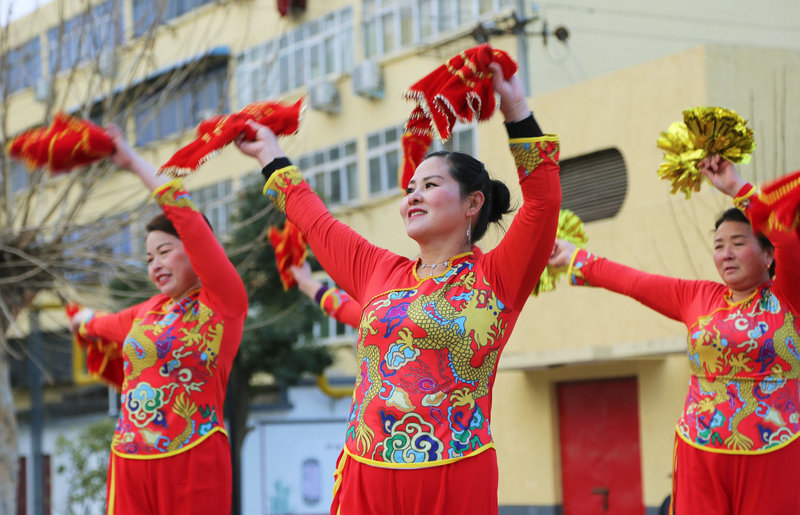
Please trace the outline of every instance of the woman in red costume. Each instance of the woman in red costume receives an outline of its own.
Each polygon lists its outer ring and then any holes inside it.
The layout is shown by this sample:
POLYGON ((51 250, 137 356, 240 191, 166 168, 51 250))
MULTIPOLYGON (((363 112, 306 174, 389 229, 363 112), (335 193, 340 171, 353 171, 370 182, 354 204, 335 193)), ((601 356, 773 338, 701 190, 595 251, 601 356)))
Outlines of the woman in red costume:
POLYGON ((800 382, 800 268, 800 243, 796 232, 777 232, 766 226, 751 228, 751 210, 760 200, 754 187, 741 179, 732 164, 716 155, 701 162, 701 170, 716 188, 733 198, 737 207, 727 210, 716 222, 713 258, 723 284, 711 281, 683 280, 645 273, 599 257, 558 239, 549 264, 570 267, 568 274, 573 285, 586 284, 625 294, 666 316, 684 323, 688 329, 688 354, 691 378, 684 411, 677 425, 671 513, 714 515, 773 513, 800 513, 800 493, 792 472, 800 461, 800 382))
POLYGON ((260 160, 267 180, 264 191, 301 231, 322 266, 361 308, 357 348, 358 375, 345 436, 345 446, 337 468, 332 514, 472 514, 497 513, 497 461, 489 425, 492 392, 498 360, 522 308, 547 262, 556 231, 561 194, 558 173, 558 138, 543 135, 526 104, 517 76, 504 81, 499 65, 491 64, 494 89, 499 93, 524 201, 499 246, 485 254, 475 245, 491 222, 497 222, 509 210, 510 192, 501 181, 492 180, 481 162, 465 154, 444 152, 431 154, 417 167, 399 207, 408 235, 419 244, 419 258, 410 259, 379 248, 333 218, 287 158, 268 129, 253 123, 257 140, 236 142, 243 152, 260 160))
POLYGON ((148 275, 160 292, 145 302, 111 315, 81 310, 71 320, 71 329, 88 343, 90 370, 121 389, 121 409, 112 444, 107 490, 109 515, 198 513, 229 515, 232 495, 230 449, 222 411, 229 372, 240 343, 248 303, 244 285, 208 224, 178 180, 169 180, 154 176, 155 169, 128 146, 117 127, 108 128, 116 148, 111 162, 138 175, 164 211, 148 224, 146 240, 148 275))

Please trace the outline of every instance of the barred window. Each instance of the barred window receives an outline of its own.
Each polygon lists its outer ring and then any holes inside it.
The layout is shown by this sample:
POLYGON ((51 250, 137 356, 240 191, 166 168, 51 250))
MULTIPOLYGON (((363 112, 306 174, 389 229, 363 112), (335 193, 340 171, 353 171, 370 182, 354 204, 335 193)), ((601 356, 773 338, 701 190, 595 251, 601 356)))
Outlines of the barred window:
POLYGON ((627 171, 623 157, 617 149, 606 149, 600 151, 560 161, 560 174, 562 193, 562 209, 568 209, 574 212, 585 222, 610 218, 618 213, 626 197, 628 184, 627 171))
POLYGON ((188 129, 194 129, 200 121, 211 114, 227 111, 227 74, 225 66, 220 66, 197 75, 192 75, 190 80, 176 89, 168 93, 159 92, 139 102, 135 108, 135 116, 137 140, 137 146, 142 146, 158 140, 166 138, 188 129))
POLYGON ((353 13, 352 6, 326 14, 322 17, 300 25, 282 36, 247 49, 236 57, 236 75, 238 102, 240 107, 255 101, 272 98, 337 74, 341 74, 353 68, 353 13))
POLYGON ((375 132, 367 135, 367 150, 369 194, 374 195, 398 192, 398 169, 402 158, 401 137, 403 130, 403 126, 399 125, 375 132))
MULTIPOLYGON (((344 342, 353 343, 356 339, 356 329, 348 325, 342 323, 331 317, 326 317, 320 322, 313 324, 312 334, 314 341, 320 344, 326 344, 331 345, 344 342)), ((315 273, 314 278, 329 287, 336 287, 332 280, 323 272, 319 274, 315 273)))
POLYGON ((7 57, 7 61, 6 76, 1 83, 0 87, 6 86, 8 93, 12 93, 28 87, 33 87, 42 76, 41 63, 41 45, 39 37, 36 37, 8 52, 7 57))
POLYGON ((503 9, 514 7, 515 0, 362 0, 362 33, 365 59, 391 54, 402 49, 433 41, 445 33, 474 24, 481 18, 503 9))
POLYGON ((229 221, 235 205, 233 194, 233 185, 231 179, 192 191, 190 195, 198 209, 205 214, 212 226, 217 237, 220 238, 227 234, 229 227, 229 221))
POLYGON ((133 26, 134 36, 138 37, 158 26, 172 19, 180 16, 196 8, 214 1, 215 0, 133 0, 133 26))
POLYGON ((69 19, 47 31, 49 53, 48 62, 51 74, 70 69, 89 60, 98 58, 104 49, 112 49, 123 42, 124 30, 123 3, 119 0, 106 0, 69 19))
POLYGON ((353 140, 345 143, 304 155, 297 161, 305 179, 318 195, 330 206, 355 202, 358 197, 358 179, 356 141, 353 140))

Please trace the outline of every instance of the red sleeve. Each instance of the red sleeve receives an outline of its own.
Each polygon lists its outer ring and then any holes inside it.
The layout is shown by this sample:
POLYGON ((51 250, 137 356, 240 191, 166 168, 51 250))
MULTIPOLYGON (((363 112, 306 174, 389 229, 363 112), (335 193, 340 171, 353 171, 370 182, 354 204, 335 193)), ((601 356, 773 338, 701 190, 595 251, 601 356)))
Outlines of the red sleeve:
MULTIPOLYGON (((754 222, 754 230, 765 234, 775 248, 774 256, 776 269, 772 289, 779 298, 788 304, 792 313, 800 315, 800 259, 800 240, 797 230, 783 230, 774 223, 770 224, 768 218, 762 223, 754 222)), ((763 199, 754 186, 748 184, 739 191, 734 199, 734 204, 741 209, 748 218, 753 221, 752 215, 754 210, 765 210, 774 212, 779 206, 766 204, 767 199, 763 199)))
POLYGON ((203 287, 203 295, 207 296, 215 310, 226 316, 239 316, 247 310, 247 294, 242 281, 235 268, 228 258, 224 250, 200 212, 196 208, 187 192, 183 189, 181 179, 175 179, 155 190, 153 196, 175 227, 183 244, 193 269, 200 279, 203 287))
POLYGON ((546 265, 553 247, 558 221, 561 196, 558 161, 559 153, 559 142, 557 136, 547 135, 542 137, 510 139, 511 153, 515 159, 523 196, 523 203, 502 240, 495 249, 487 253, 487 272, 498 289, 498 296, 519 310, 523 307, 546 265))
POLYGON ((87 369, 90 374, 99 378, 106 383, 120 389, 124 378, 122 345, 131 328, 137 313, 141 311, 144 305, 153 301, 151 299, 145 303, 133 306, 119 312, 110 314, 98 313, 87 320, 81 325, 78 335, 79 341, 85 346, 87 357, 87 369))
POLYGON ((361 306, 347 295, 344 291, 337 288, 329 288, 322 296, 320 300, 320 306, 322 310, 326 315, 334 318, 341 323, 357 328, 359 326, 362 312, 361 306))
POLYGON ((684 280, 644 272, 594 255, 583 249, 577 249, 568 271, 571 284, 600 287, 628 296, 667 317, 684 323, 688 326, 693 324, 698 315, 708 312, 710 303, 727 292, 727 288, 720 284, 710 281, 684 280))
POLYGON ((363 299, 367 285, 379 264, 391 266, 408 260, 372 244, 346 225, 338 221, 330 214, 322 201, 305 182, 296 166, 290 165, 275 171, 264 186, 264 194, 273 201, 278 209, 286 213, 288 219, 299 228, 320 264, 333 281, 354 298, 363 299))

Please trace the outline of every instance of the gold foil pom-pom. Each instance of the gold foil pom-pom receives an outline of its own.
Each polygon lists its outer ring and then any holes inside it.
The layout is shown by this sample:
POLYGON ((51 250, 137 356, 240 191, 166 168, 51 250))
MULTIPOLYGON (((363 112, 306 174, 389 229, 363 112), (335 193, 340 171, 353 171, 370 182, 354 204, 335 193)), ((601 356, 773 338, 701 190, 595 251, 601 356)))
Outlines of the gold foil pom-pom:
POLYGON ((667 130, 662 132, 657 141, 657 146, 665 151, 664 160, 658 171, 659 178, 671 181, 671 194, 682 191, 688 199, 693 191, 699 191, 704 177, 697 167, 698 163, 708 155, 718 154, 733 163, 748 163, 755 146, 752 129, 747 128, 745 120, 732 110, 719 107, 697 107, 683 111, 684 122, 673 122, 667 130))
POLYGON ((694 141, 693 146, 704 150, 709 155, 719 154, 725 159, 734 163, 748 163, 755 146, 753 131, 747 127, 747 121, 732 110, 719 107, 697 107, 683 111, 684 122, 691 137, 694 141))
MULTIPOLYGON (((560 210, 556 238, 568 241, 580 247, 584 247, 588 241, 583 222, 576 214, 569 210, 560 210)), ((567 271, 568 267, 560 267, 546 266, 539 280, 532 293, 536 297, 539 293, 555 289, 558 278, 567 271)))

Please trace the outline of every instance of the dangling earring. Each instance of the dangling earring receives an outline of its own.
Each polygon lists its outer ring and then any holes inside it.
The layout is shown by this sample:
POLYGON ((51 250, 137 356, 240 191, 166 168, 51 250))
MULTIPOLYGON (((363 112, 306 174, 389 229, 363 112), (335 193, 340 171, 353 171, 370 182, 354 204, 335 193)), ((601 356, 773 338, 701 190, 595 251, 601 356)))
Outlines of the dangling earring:
POLYGON ((471 243, 471 217, 472 216, 468 217, 468 223, 466 233, 467 242, 470 243, 471 243))

